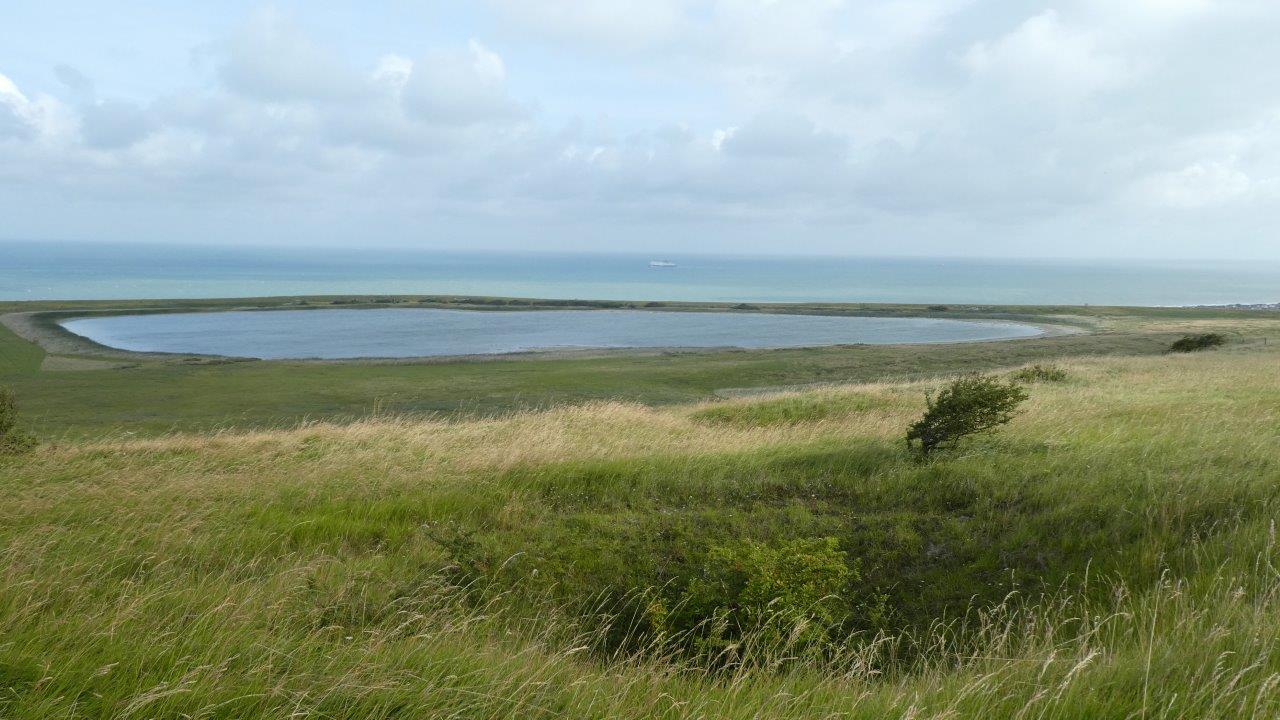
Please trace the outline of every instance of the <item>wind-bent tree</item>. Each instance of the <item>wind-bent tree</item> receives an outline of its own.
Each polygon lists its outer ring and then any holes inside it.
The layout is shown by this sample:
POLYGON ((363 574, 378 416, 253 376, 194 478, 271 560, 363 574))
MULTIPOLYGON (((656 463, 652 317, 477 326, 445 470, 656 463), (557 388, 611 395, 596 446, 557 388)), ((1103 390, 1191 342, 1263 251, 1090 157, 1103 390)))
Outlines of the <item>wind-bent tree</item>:
POLYGON ((907 447, 916 449, 924 458, 936 449, 953 444, 963 437, 992 430, 1011 421, 1015 415, 1018 406, 1028 398, 1028 392, 1016 382, 1005 382, 994 376, 972 373, 956 378, 935 395, 931 394, 926 399, 926 410, 922 418, 911 425, 906 434, 907 447))

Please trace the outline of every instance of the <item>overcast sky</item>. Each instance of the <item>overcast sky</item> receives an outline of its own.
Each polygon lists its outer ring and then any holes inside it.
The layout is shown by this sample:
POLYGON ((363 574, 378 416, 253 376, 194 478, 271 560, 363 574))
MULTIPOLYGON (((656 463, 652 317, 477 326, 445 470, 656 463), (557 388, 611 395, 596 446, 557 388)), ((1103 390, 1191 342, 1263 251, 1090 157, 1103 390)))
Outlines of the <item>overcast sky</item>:
POLYGON ((31 240, 139 240, 170 243, 390 245, 442 248, 901 255, 1280 258, 1280 3, 1275 0, 1064 0, 1052 4, 1014 0, 489 0, 485 2, 220 2, 9 0, 0 5, 0 238, 31 240))

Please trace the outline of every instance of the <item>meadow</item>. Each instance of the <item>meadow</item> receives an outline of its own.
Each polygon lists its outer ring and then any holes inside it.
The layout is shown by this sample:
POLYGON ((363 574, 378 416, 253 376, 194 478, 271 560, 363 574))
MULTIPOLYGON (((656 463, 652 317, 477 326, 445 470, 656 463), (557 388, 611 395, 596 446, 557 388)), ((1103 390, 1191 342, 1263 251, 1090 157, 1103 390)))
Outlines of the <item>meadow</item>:
POLYGON ((86 438, 113 432, 154 435, 175 431, 208 431, 231 427, 286 428, 303 421, 356 419, 375 414, 476 417, 597 400, 621 400, 649 405, 685 403, 779 387, 930 377, 945 373, 1041 361, 1061 356, 1159 354, 1187 327, 1223 321, 1247 338, 1256 335, 1257 314, 1218 310, 1040 307, 971 307, 813 304, 782 306, 749 306, 701 303, 636 303, 440 297, 371 298, 339 297, 175 301, 0 303, 0 314, 34 311, 55 341, 48 352, 0 324, 0 383, 13 388, 24 405, 29 423, 44 436, 86 438), (994 319, 1052 323, 1092 330, 1087 333, 1023 341, 898 347, 875 346, 781 350, 601 354, 570 357, 517 357, 461 362, 340 362, 235 361, 217 358, 121 354, 86 342, 68 342, 64 332, 50 327, 57 318, 88 314, 264 308, 389 307, 457 307, 493 311, 555 307, 648 307, 669 311, 725 310, 994 319))
POLYGON ((1072 317, 1094 332, 1025 341, 911 348, 840 348, 413 364, 200 363, 171 358, 117 362, 91 352, 57 361, 13 335, 0 336, 0 384, 13 386, 41 446, 0 462, 0 716, 16 718, 245 717, 904 718, 1268 718, 1280 715, 1280 557, 1275 520, 1280 491, 1280 319, 1273 314, 1162 310, 1074 309, 1072 317), (1051 363, 1060 373, 1026 376, 1030 400, 1012 425, 924 462, 906 452, 902 434, 945 375, 976 368, 1009 376, 1028 363, 1051 363), (1184 354, 1163 351, 1183 333, 1209 331, 1229 337, 1222 348, 1184 354), (761 623, 734 625, 751 610, 761 623))

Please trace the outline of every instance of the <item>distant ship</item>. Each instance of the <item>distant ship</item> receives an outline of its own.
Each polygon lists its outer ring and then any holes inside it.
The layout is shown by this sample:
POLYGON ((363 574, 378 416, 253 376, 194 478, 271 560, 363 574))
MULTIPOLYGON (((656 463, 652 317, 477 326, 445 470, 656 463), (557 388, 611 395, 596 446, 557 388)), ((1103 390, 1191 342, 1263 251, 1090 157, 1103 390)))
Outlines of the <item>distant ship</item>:
POLYGON ((655 268, 672 268, 677 267, 677 264, 673 262, 665 260, 654 260, 649 262, 649 266, 655 268))

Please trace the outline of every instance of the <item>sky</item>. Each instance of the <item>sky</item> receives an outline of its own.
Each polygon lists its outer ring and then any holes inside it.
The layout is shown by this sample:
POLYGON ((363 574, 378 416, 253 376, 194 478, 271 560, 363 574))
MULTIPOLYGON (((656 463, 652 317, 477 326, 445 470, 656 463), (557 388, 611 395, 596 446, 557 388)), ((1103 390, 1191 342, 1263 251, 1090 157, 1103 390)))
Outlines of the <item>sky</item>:
POLYGON ((248 245, 908 256, 1209 258, 1280 260, 1280 3, 1275 0, 734 0, 524 0, 337 2, 8 0, 0 5, 0 239, 40 243, 66 240, 248 245))

